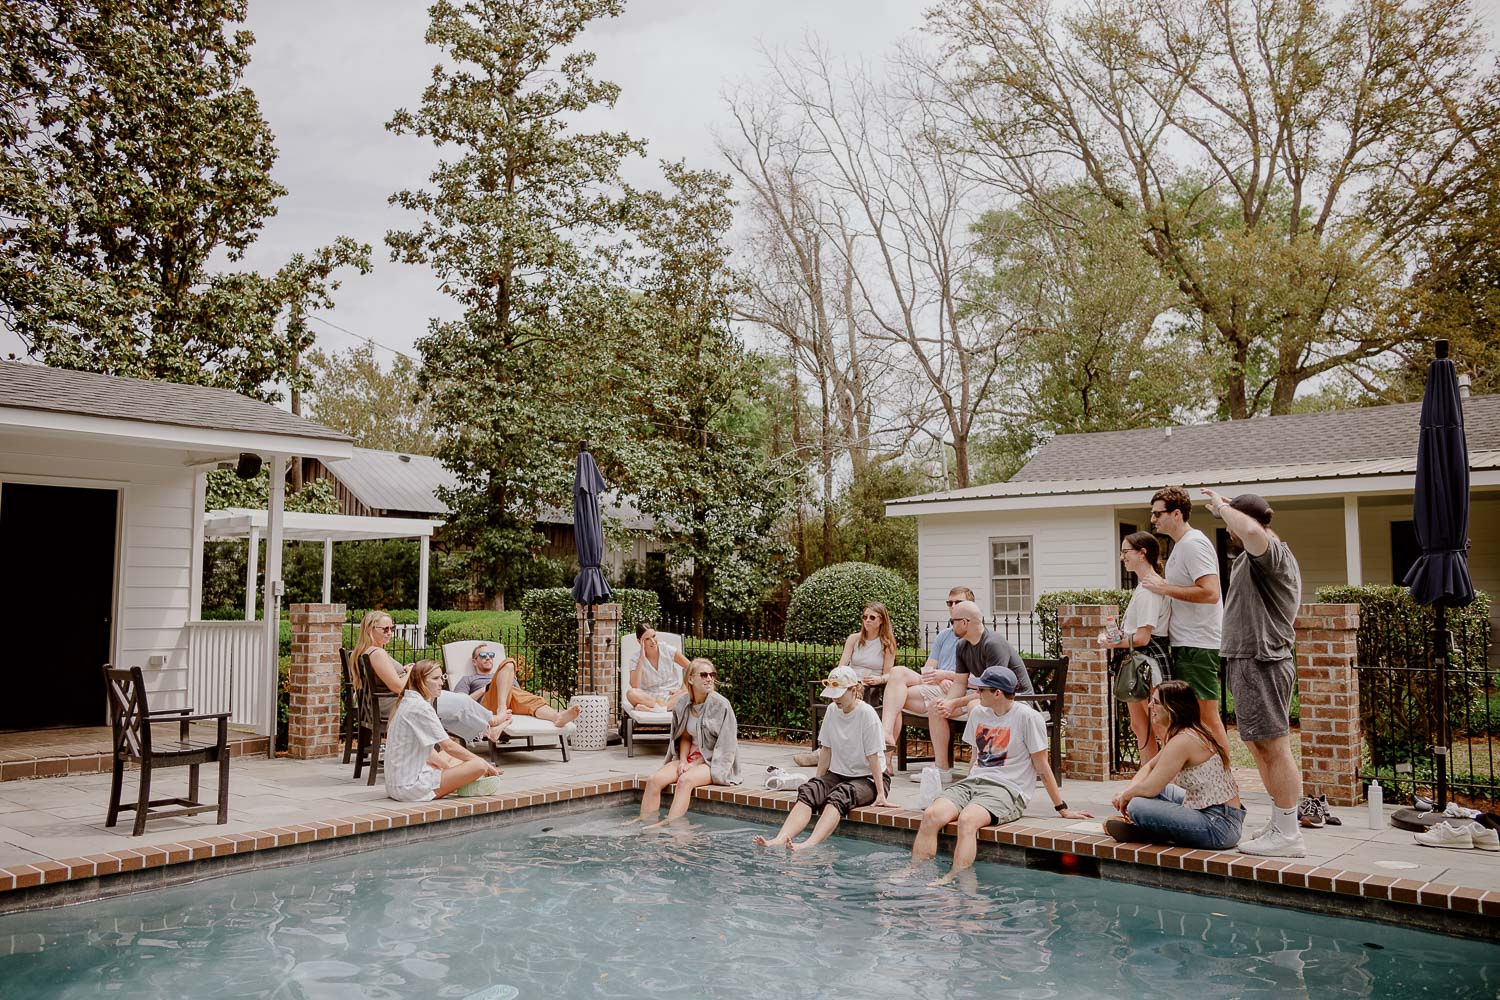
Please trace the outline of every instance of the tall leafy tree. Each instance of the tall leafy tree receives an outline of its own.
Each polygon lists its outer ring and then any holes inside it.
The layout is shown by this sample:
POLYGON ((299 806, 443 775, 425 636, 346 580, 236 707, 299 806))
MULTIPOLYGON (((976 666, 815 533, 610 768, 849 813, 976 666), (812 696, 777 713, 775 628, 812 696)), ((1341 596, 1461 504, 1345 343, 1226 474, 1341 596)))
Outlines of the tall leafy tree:
POLYGON ((273 275, 211 268, 217 255, 240 261, 285 192, 269 175, 276 153, 272 134, 243 78, 254 37, 234 26, 245 19, 245 0, 4 0, 0 12, 0 149, 5 166, 0 196, 0 316, 39 359, 56 366, 225 387, 263 398, 276 398, 273 382, 307 386, 292 360, 313 341, 300 318, 308 308, 326 304, 335 271, 348 264, 367 269, 369 248, 345 239, 292 260, 273 275))
POLYGON ((719 608, 748 610, 787 572, 792 553, 780 530, 800 489, 800 471, 790 456, 767 456, 764 446, 770 414, 762 402, 772 393, 773 365, 747 351, 731 327, 735 297, 743 291, 730 266, 725 236, 734 219, 729 177, 716 172, 690 170, 680 163, 663 165, 670 192, 640 192, 633 198, 636 230, 641 249, 636 347, 621 361, 630 373, 633 432, 620 441, 621 483, 656 520, 667 542, 669 559, 690 573, 692 624, 701 632, 710 599, 719 608))
POLYGON ((315 383, 310 395, 310 419, 351 435, 359 447, 430 455, 436 450, 438 440, 419 380, 419 364, 406 355, 397 355, 388 369, 379 364, 372 344, 366 343, 340 353, 314 352, 306 359, 315 383))
POLYGON ((522 588, 543 540, 534 527, 544 502, 564 503, 571 480, 573 443, 583 436, 601 437, 608 427, 608 394, 594 390, 613 356, 607 341, 622 314, 609 289, 609 238, 622 222, 617 175, 623 158, 643 152, 643 144, 621 133, 573 131, 573 118, 591 108, 613 106, 620 88, 590 76, 594 55, 571 48, 592 19, 619 15, 622 0, 440 0, 432 5, 427 41, 444 53, 416 110, 399 110, 386 126, 395 133, 429 139, 448 155, 431 174, 428 188, 396 192, 391 203, 423 215, 419 227, 386 235, 394 260, 431 266, 464 313, 457 321, 433 322, 418 346, 424 359, 423 380, 442 441, 438 454, 461 482, 448 501, 450 539, 467 546, 470 571, 478 587, 502 596, 522 588))

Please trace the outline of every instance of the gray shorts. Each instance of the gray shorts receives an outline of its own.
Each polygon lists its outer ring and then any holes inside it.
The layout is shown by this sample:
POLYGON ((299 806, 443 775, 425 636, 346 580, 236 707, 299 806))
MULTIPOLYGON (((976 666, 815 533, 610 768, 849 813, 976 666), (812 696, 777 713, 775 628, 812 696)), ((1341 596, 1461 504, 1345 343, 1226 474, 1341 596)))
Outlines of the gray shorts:
POLYGON ((971 804, 978 804, 989 812, 992 824, 1003 824, 1015 821, 1024 814, 1025 801, 1008 786, 984 778, 970 777, 962 780, 942 792, 940 796, 954 803, 961 811, 971 804))
POLYGON ((1268 740, 1289 735, 1289 711, 1292 692, 1296 682, 1295 662, 1293 658, 1269 660, 1225 656, 1224 661, 1227 686, 1233 698, 1235 716, 1240 739, 1250 742, 1268 740))

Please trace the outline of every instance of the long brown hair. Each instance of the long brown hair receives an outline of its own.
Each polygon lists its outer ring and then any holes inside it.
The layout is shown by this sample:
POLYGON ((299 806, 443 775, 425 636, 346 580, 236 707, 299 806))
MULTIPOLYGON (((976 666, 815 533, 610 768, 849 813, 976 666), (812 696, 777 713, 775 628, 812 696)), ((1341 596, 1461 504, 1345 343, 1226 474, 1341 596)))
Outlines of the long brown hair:
POLYGON ((412 691, 418 694, 424 701, 428 701, 425 692, 424 684, 426 679, 436 672, 438 676, 439 687, 442 687, 443 668, 436 660, 426 659, 414 662, 406 676, 405 682, 397 697, 399 702, 407 691, 412 691))
POLYGON ((1227 751, 1202 723, 1197 697, 1190 685, 1183 680, 1166 680, 1154 690, 1159 703, 1168 715, 1168 739, 1183 731, 1192 731, 1216 751, 1227 771, 1231 766, 1227 751))
MULTIPOLYGON (((878 601, 868 603, 863 607, 863 612, 873 611, 879 614, 881 619, 878 634, 883 651, 888 652, 895 652, 897 648, 888 610, 884 604, 878 601)), ((865 631, 864 622, 861 620, 860 633, 860 640, 865 642, 865 631)))
POLYGON ((392 619, 388 613, 378 610, 366 611, 361 621, 359 636, 351 656, 351 684, 358 691, 362 682, 360 660, 363 655, 373 649, 381 647, 375 636, 376 624, 386 619, 392 619))
POLYGON ((1148 562, 1158 575, 1164 575, 1164 568, 1161 558, 1160 544, 1155 535, 1147 531, 1137 531, 1128 535, 1123 539, 1124 543, 1133 549, 1142 552, 1148 562))

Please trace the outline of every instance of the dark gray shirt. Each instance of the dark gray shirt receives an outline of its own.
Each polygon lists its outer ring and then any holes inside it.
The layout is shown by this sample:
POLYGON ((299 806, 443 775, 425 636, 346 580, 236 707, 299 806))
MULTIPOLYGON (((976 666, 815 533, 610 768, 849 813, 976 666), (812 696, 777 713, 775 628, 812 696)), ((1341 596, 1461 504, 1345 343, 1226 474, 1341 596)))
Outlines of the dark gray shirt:
POLYGON ((453 689, 456 693, 464 695, 471 695, 476 691, 481 691, 487 688, 494 676, 493 672, 489 674, 468 674, 458 680, 453 689))
POLYGON ((1018 683, 1016 694, 1033 694, 1034 689, 1023 660, 1003 636, 986 628, 981 633, 978 644, 971 643, 965 638, 958 641, 955 659, 955 671, 966 672, 976 679, 989 667, 999 665, 1007 666, 1015 673, 1018 683))
POLYGON ((1294 624, 1301 597, 1300 568, 1288 545, 1278 537, 1272 536, 1267 551, 1258 557, 1242 551, 1232 565, 1223 614, 1221 652, 1223 656, 1269 660, 1287 659, 1293 656, 1294 624))

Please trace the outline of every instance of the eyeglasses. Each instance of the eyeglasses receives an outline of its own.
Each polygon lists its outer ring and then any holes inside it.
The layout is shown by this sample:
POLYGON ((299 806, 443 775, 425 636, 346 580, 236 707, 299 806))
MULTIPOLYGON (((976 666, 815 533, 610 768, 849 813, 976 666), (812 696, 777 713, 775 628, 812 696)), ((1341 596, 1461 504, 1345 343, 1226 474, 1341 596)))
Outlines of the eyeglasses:
POLYGON ((961 603, 961 599, 949 599, 945 601, 945 606, 951 607, 959 603, 961 603))
POLYGON ((1120 551, 1121 555, 1125 555, 1137 551, 1136 549, 1126 546, 1128 547, 1122 547, 1120 551))
POLYGON ((962 623, 967 623, 968 619, 964 618, 949 618, 949 625, 951 626, 956 625, 962 623))
POLYGON ((485 652, 477 654, 477 658, 484 660, 491 660, 495 658, 496 654, 493 652, 485 652))

